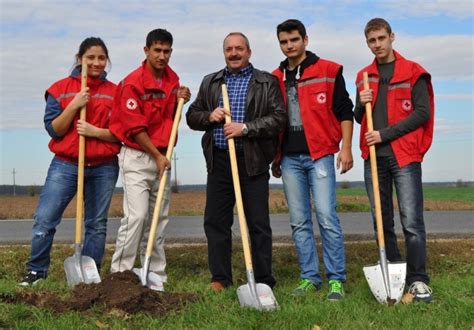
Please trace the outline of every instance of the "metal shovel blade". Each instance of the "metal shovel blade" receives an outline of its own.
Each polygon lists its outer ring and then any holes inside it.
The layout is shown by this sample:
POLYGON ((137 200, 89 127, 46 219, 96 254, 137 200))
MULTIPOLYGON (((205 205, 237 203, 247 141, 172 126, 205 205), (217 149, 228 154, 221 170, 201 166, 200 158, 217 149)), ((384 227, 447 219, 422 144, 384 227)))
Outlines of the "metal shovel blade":
POLYGON ((250 307, 255 308, 259 310, 272 310, 278 308, 278 304, 272 290, 268 285, 260 283, 255 284, 255 290, 252 290, 251 285, 247 283, 247 284, 242 285, 237 289, 237 293, 240 304, 244 307, 250 307))
POLYGON ((363 267, 363 270, 370 289, 378 302, 382 304, 396 304, 401 300, 403 293, 405 284, 406 272, 406 262, 393 262, 395 263, 388 262, 388 275, 389 291, 388 293, 385 287, 383 273, 380 263, 370 266, 363 267))
POLYGON ((139 277, 142 282, 142 285, 146 286, 150 289, 156 291, 164 292, 164 284, 160 276, 155 273, 151 272, 147 272, 146 276, 144 274, 144 268, 133 268, 133 272, 139 277), (142 278, 145 276, 146 280, 144 285, 142 279, 142 278))
POLYGON ((64 267, 66 275, 67 281, 69 287, 73 287, 80 283, 84 283, 88 284, 93 283, 100 283, 101 281, 95 262, 92 258, 88 256, 84 256, 75 254, 75 255, 68 257, 64 262, 64 267))

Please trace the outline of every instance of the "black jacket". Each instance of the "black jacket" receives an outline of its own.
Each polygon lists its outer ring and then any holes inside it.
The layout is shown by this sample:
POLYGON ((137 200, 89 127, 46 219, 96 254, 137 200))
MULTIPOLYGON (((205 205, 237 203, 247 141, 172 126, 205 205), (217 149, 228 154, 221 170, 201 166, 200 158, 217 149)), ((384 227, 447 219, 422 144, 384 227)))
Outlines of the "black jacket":
MULTIPOLYGON (((246 170, 249 176, 261 174, 267 171, 276 151, 278 135, 286 125, 287 115, 284 107, 284 103, 277 79, 269 73, 254 68, 248 89, 246 104, 245 123, 248 129, 248 134, 242 138, 246 170)), ((219 99, 221 95, 221 85, 224 81, 224 70, 205 76, 202 82, 196 99, 190 106, 186 114, 187 123, 191 129, 205 131, 201 142, 209 174, 213 169, 213 129, 217 124, 209 122, 209 116, 212 111, 219 106, 219 99)))

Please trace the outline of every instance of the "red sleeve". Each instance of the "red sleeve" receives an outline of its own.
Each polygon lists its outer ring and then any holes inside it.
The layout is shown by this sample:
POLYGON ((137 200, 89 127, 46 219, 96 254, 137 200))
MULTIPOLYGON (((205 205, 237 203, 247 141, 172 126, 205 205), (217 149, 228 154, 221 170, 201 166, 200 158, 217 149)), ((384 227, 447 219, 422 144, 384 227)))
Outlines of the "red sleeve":
POLYGON ((140 94, 134 86, 130 84, 126 84, 122 88, 118 87, 116 96, 114 100, 114 107, 111 119, 110 130, 128 145, 135 145, 136 143, 133 138, 134 135, 144 130, 148 130, 148 123, 144 114, 143 103, 140 97, 140 94))

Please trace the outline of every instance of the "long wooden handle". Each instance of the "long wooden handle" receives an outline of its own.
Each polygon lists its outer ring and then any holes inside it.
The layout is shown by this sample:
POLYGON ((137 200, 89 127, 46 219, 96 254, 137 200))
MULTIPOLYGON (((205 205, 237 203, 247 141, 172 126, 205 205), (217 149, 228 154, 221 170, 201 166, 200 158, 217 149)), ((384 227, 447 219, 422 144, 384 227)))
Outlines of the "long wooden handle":
MULTIPOLYGON (((83 135, 79 135, 79 144, 78 167, 78 176, 77 185, 76 202, 77 200, 76 209, 76 224, 75 243, 78 244, 81 242, 82 232, 82 227, 84 204, 84 170, 85 148, 85 138, 83 135)), ((87 61, 84 56, 82 60, 81 81, 81 93, 87 86, 87 61)), ((80 120, 86 120, 86 104, 80 110, 80 120)))
MULTIPOLYGON (((229 138, 228 143, 230 158, 234 190, 236 201, 240 229, 243 247, 244 255, 245 262, 247 270, 252 270, 253 268, 251 255, 249 243, 248 230, 243 205, 240 183, 238 169, 235 146, 235 142, 233 138, 229 138)), ((226 109, 230 112, 230 105, 226 85, 222 83, 222 91, 224 107, 226 109)), ((232 121, 231 116, 226 114, 225 117, 225 123, 231 123, 232 121)))
MULTIPOLYGON (((380 249, 385 247, 381 207, 381 202, 379 186, 377 166, 376 151, 375 146, 371 145, 369 148, 369 154, 371 169, 372 182, 374 199, 376 224, 378 241, 380 249)), ((367 122, 368 132, 372 132, 374 130, 373 126, 372 107, 370 102, 365 104, 365 109, 367 122)), ((369 85, 368 74, 367 72, 363 72, 363 77, 364 89, 366 90, 370 89, 369 85)))
MULTIPOLYGON (((168 171, 165 170, 160 181, 157 197, 154 210, 147 244, 147 248, 145 256, 150 257, 151 256, 155 239, 158 222, 161 209, 162 202, 167 180, 168 175, 168 171)), ((166 154, 166 158, 170 161, 172 156, 176 140, 178 128, 181 117, 184 104, 184 99, 180 97, 178 104, 174 119, 174 120, 170 137, 166 154)))

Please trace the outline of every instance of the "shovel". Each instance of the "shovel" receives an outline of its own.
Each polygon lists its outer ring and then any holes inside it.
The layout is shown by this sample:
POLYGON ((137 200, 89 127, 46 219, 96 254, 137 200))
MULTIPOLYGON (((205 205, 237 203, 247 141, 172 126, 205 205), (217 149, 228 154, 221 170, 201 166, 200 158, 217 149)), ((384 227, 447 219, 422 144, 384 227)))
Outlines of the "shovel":
MULTIPOLYGON (((143 261, 142 268, 133 268, 134 273, 139 276, 143 286, 146 286, 153 290, 164 291, 163 282, 160 276, 154 273, 149 273, 150 261, 156 234, 157 227, 162 204, 163 197, 167 181, 168 171, 164 171, 160 182, 153 215, 148 239, 145 257, 143 261)), ((170 161, 172 156, 177 134, 178 126, 180 121, 184 103, 184 98, 179 98, 177 109, 175 115, 171 133, 166 154, 166 158, 170 161)))
MULTIPOLYGON (((85 140, 85 136, 79 135, 79 146, 78 169, 78 178, 76 200, 77 200, 76 211, 75 242, 74 247, 75 251, 73 256, 68 257, 64 262, 64 267, 66 275, 68 286, 73 287, 79 283, 97 283, 101 282, 95 261, 90 256, 82 256, 82 251, 81 242, 82 232, 83 210, 84 206, 83 202, 84 198, 83 192, 84 176, 85 140)), ((81 76, 81 91, 87 87, 87 62, 85 58, 83 58, 81 76)), ((80 111, 80 120, 86 120, 86 106, 83 106, 80 111)))
MULTIPOLYGON (((378 264, 362 267, 369 286, 373 294, 379 303, 384 304, 392 305, 399 302, 403 294, 405 284, 406 270, 406 262, 388 262, 386 255, 382 219, 381 204, 378 177, 375 145, 369 147, 374 200, 377 235, 380 260, 378 264)), ((365 107, 367 120, 368 132, 373 131, 372 107, 370 103, 366 103, 365 107)), ((365 90, 369 89, 368 73, 364 71, 363 76, 365 90)))
MULTIPOLYGON (((244 212, 238 171, 235 147, 235 143, 233 138, 229 138, 228 141, 232 175, 240 228, 246 268, 248 283, 240 286, 237 290, 238 298, 241 306, 254 308, 260 310, 271 310, 279 307, 272 290, 268 285, 260 283, 256 283, 254 276, 251 253, 249 245, 248 230, 244 212)), ((222 91, 224 108, 230 110, 230 105, 226 85, 222 83, 222 91)), ((225 123, 231 123, 231 116, 225 114, 225 123)))

